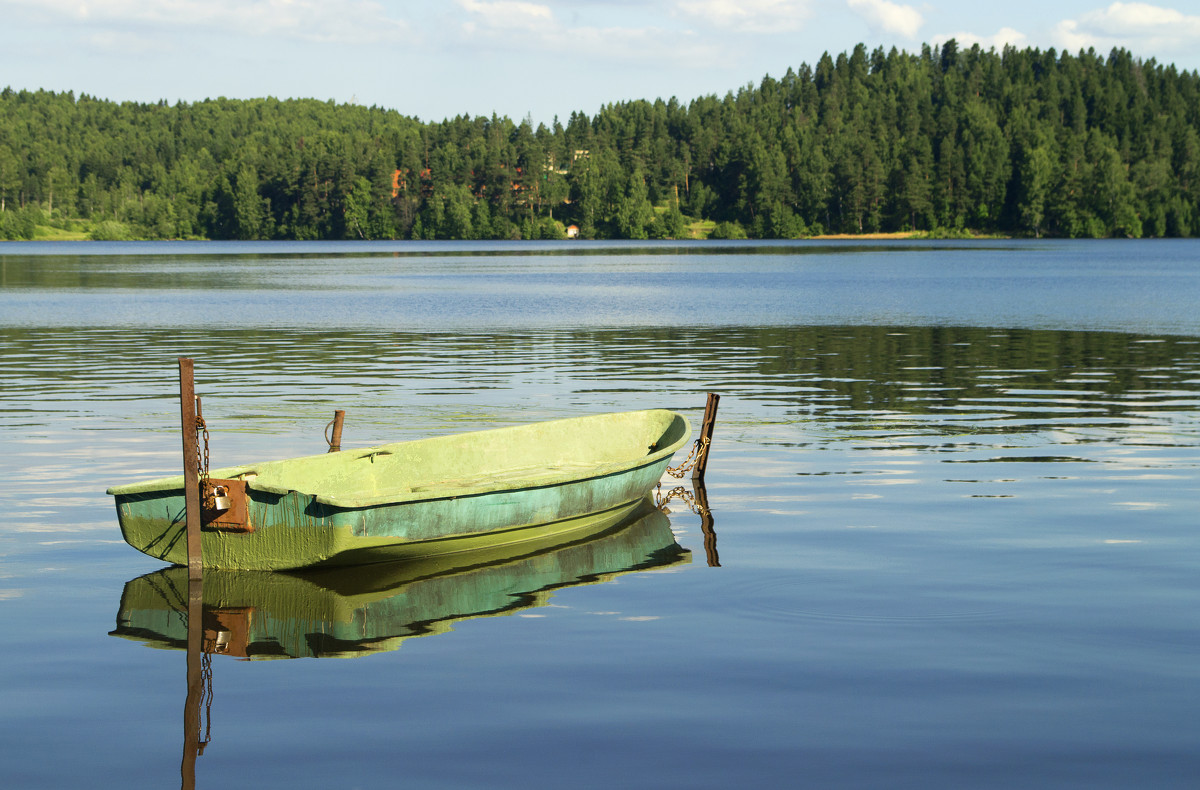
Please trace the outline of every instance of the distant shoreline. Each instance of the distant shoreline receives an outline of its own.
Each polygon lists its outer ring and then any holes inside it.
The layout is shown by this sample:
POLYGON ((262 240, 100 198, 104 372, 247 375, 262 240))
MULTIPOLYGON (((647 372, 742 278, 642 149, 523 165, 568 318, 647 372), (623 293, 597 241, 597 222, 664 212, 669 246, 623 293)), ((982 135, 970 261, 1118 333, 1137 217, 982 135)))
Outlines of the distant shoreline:
POLYGON ((808 237, 814 240, 905 240, 924 237, 921 232, 889 232, 885 233, 875 233, 853 234, 840 233, 836 234, 824 234, 808 237))
MULTIPOLYGON (((989 240, 1014 238, 1008 235, 989 234, 940 235, 926 231, 900 231, 898 232, 880 232, 856 234, 825 234, 803 237, 792 241, 875 240, 989 240)), ((85 233, 56 230, 53 234, 39 235, 29 241, 92 241, 85 233)), ((234 241, 229 239, 188 239, 192 241, 234 241)), ((667 241, 694 240, 705 241, 710 239, 694 237, 690 239, 662 240, 667 241)), ((173 241, 168 239, 148 240, 133 239, 129 241, 173 241)), ((608 239, 612 241, 629 241, 622 239, 608 239)), ((7 241, 23 241, 0 239, 0 243, 7 241)), ((295 241, 287 239, 278 239, 278 241, 295 241)), ((396 239, 392 241, 407 241, 403 239, 396 239)), ((375 241, 387 241, 382 239, 375 241)))

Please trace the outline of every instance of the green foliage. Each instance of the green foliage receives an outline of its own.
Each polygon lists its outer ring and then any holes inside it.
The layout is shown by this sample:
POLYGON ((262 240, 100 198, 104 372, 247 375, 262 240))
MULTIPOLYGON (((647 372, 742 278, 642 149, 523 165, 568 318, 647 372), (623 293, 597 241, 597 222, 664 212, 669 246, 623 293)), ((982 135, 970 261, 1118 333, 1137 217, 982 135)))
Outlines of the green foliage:
POLYGON ((125 238, 336 239, 562 238, 564 224, 577 224, 583 238, 684 238, 692 223, 714 223, 712 238, 798 238, 819 233, 920 232, 957 237, 969 233, 1120 237, 1200 235, 1200 74, 1137 59, 1119 48, 1112 53, 960 49, 954 41, 916 53, 857 48, 720 96, 618 103, 547 126, 495 116, 462 116, 430 124, 382 109, 304 100, 211 100, 194 103, 120 104, 68 93, 0 91, 0 238, 31 238, 33 225, 82 218, 99 234, 125 238))
POLYGON ((727 240, 742 240, 748 238, 746 231, 740 224, 735 221, 718 222, 708 235, 708 239, 727 240))
POLYGON ((652 237, 658 239, 681 239, 689 237, 688 223, 681 211, 677 202, 669 200, 665 211, 655 218, 651 233, 652 237))
POLYGON ((969 239, 974 237, 971 232, 962 228, 952 228, 936 227, 928 231, 917 234, 917 238, 934 239, 969 239))
POLYGON ((90 239, 96 241, 124 241, 134 239, 130 229, 126 224, 112 220, 104 220, 95 224, 89 234, 90 239))
POLYGON ((0 212, 0 240, 33 240, 37 225, 42 223, 44 216, 41 210, 35 207, 26 207, 28 208, 0 212))

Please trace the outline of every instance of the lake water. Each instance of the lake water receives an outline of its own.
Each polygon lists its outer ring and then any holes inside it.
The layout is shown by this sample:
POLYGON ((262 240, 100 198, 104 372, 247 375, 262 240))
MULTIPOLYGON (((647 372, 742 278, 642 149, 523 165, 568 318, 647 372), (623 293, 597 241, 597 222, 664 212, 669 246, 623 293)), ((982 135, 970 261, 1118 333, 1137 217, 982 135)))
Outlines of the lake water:
POLYGON ((793 243, 6 244, 0 247, 0 682, 0 785, 6 788, 191 786, 203 787, 640 788, 1195 787, 1200 762, 1200 242, 1194 241, 793 243), (243 605, 205 614, 227 651, 301 658, 268 661, 208 656, 200 756, 188 765, 186 608, 176 575, 122 543, 107 486, 176 472, 179 468, 177 356, 194 356, 215 466, 322 452, 332 411, 346 409, 345 447, 567 416, 650 407, 679 409, 698 427, 708 391, 722 395, 707 479, 712 535, 682 501, 596 541, 410 580, 397 568, 341 578, 222 578, 243 605), (271 625, 279 630, 239 644, 239 629, 271 625))

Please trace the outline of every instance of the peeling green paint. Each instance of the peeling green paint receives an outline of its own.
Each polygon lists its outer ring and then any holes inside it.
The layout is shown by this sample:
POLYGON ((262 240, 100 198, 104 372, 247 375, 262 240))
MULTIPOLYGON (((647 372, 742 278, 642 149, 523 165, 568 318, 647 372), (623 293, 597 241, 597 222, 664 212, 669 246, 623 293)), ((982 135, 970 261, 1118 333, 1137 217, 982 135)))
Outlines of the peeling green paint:
MULTIPOLYGON (((461 434, 211 471, 213 477, 246 479, 251 533, 234 533, 206 530, 202 534, 203 563, 208 568, 276 570, 319 564, 352 564, 455 552, 492 544, 506 544, 553 535, 574 517, 608 511, 640 500, 656 485, 673 454, 689 440, 690 427, 685 417, 663 409, 600 415, 461 434)), ((146 554, 179 565, 187 562, 182 475, 112 488, 124 540, 146 554)))

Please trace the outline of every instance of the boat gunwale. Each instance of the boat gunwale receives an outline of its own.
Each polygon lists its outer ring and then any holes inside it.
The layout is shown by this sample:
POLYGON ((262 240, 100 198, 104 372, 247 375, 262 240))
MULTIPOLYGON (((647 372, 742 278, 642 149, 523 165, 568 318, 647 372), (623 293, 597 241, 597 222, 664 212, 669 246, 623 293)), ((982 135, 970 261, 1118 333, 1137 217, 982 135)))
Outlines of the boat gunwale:
MULTIPOLYGON (((419 502, 454 499, 487 494, 561 486, 634 471, 667 460, 691 438, 691 426, 686 416, 667 409, 648 409, 568 418, 423 438, 340 451, 345 463, 394 452, 395 448, 417 442, 451 441, 461 436, 517 431, 538 426, 568 423, 615 415, 667 413, 672 416, 666 426, 668 430, 677 421, 683 422, 680 437, 669 445, 649 453, 624 460, 585 465, 555 474, 534 474, 538 466, 530 467, 530 474, 473 486, 448 486, 431 488, 423 484, 421 490, 402 488, 372 496, 337 496, 261 483, 254 477, 246 477, 247 489, 280 496, 296 493, 312 497, 318 503, 344 510, 362 509, 419 502)), ((116 497, 178 492, 183 488, 184 480, 182 474, 168 477, 111 487, 105 492, 116 497)), ((327 453, 220 468, 209 473, 215 478, 236 478, 257 474, 257 469, 263 465, 329 458, 327 453)))

